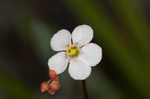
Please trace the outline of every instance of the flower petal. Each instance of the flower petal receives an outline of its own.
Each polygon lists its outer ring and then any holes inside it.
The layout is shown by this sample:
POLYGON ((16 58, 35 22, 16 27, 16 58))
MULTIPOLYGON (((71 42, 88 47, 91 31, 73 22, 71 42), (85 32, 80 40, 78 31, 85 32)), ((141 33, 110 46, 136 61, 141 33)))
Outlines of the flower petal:
POLYGON ((72 39, 74 44, 78 44, 80 46, 84 45, 88 43, 92 40, 93 36, 93 29, 88 25, 80 25, 78 26, 73 30, 72 35, 72 39))
POLYGON ((76 58, 77 59, 73 59, 70 61, 69 70, 68 68, 70 76, 75 80, 84 80, 85 79, 90 75, 91 71, 91 67, 87 65, 87 64, 76 58))
POLYGON ((85 62, 90 66, 95 66, 96 65, 101 61, 102 57, 102 48, 96 44, 94 43, 90 43, 86 45, 82 48, 81 48, 79 56, 80 60, 84 61, 85 62))
POLYGON ((68 59, 66 54, 64 53, 66 52, 60 52, 50 58, 48 61, 48 63, 49 69, 53 70, 58 74, 62 73, 63 72, 64 72, 67 67, 68 63, 68 59))
POLYGON ((65 50, 66 47, 70 44, 71 44, 71 35, 69 31, 64 29, 63 29, 59 31, 55 34, 54 35, 51 40, 51 48, 56 51, 60 51, 65 50))

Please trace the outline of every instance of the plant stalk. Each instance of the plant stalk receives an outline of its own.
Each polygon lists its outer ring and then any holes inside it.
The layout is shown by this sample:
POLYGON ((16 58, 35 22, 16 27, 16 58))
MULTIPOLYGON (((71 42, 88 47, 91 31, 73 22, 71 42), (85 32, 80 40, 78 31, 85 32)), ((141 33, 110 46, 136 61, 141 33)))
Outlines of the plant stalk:
POLYGON ((84 80, 82 80, 82 87, 83 91, 84 99, 89 99, 87 90, 86 85, 86 81, 84 80))

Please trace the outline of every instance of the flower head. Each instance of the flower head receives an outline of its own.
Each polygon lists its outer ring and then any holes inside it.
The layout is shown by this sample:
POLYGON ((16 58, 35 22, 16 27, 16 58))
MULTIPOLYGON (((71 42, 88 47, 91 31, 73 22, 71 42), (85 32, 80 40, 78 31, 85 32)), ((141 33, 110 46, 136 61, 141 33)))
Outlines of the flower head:
POLYGON ((68 70, 71 77, 76 80, 83 80, 87 78, 90 75, 91 71, 91 67, 93 67, 95 66, 101 61, 102 57, 102 51, 101 47, 94 43, 90 43, 93 38, 93 29, 88 25, 79 25, 73 30, 72 35, 68 30, 64 29, 63 29, 57 32, 52 38, 50 44, 51 44, 51 48, 55 51, 58 51, 58 53, 50 58, 48 61, 48 65, 50 70, 54 70, 57 74, 59 74, 65 71, 69 63, 69 67, 68 70))

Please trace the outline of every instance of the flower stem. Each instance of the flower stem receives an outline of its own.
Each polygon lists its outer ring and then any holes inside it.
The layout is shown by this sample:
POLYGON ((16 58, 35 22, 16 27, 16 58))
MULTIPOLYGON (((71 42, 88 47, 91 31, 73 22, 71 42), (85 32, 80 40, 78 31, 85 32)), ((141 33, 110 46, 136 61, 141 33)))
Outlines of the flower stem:
POLYGON ((89 99, 88 96, 88 94, 86 86, 86 81, 84 80, 82 80, 82 85, 83 89, 84 99, 89 99))

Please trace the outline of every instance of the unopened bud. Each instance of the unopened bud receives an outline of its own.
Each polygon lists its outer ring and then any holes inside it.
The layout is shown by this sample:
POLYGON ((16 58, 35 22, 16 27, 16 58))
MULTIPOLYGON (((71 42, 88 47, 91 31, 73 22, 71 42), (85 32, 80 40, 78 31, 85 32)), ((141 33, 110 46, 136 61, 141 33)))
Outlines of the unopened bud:
POLYGON ((50 85, 50 89, 57 90, 60 88, 60 81, 58 80, 53 81, 50 85))
POLYGON ((48 92, 50 95, 54 95, 56 91, 56 90, 49 89, 48 92))
POLYGON ((49 77, 52 79, 56 79, 57 75, 58 76, 54 70, 49 70, 49 77))
POLYGON ((45 81, 44 80, 41 84, 40 89, 43 94, 45 92, 48 91, 48 83, 45 81))
POLYGON ((50 85, 48 92, 50 95, 54 95, 56 91, 60 88, 60 82, 57 78, 57 80, 54 80, 50 85))

